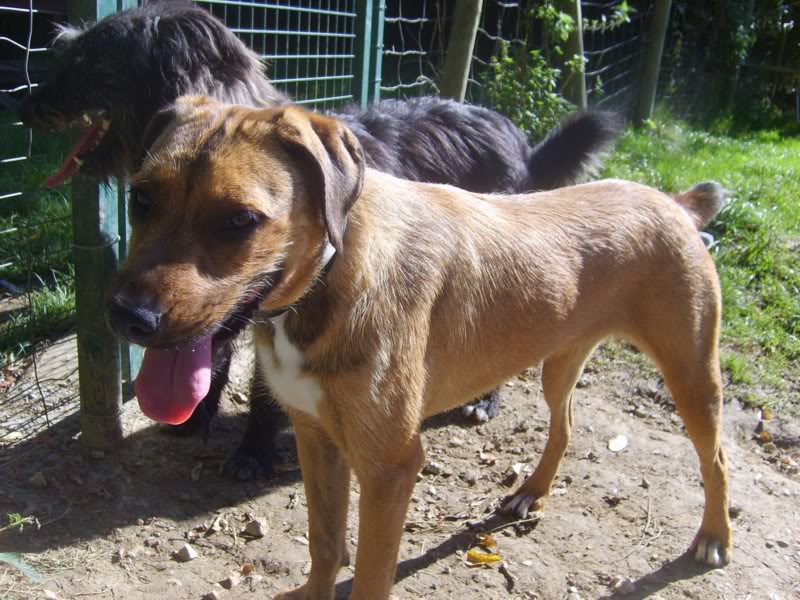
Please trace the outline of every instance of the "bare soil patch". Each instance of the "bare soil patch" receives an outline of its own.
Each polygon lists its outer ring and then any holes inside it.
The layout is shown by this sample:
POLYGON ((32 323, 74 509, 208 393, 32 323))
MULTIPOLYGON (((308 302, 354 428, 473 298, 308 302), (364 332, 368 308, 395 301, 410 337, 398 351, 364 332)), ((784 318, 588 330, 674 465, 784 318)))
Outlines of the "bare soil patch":
MULTIPOLYGON (((399 598, 713 598, 800 598, 800 451, 797 422, 773 416, 761 425, 771 434, 754 439, 760 416, 734 400, 725 406, 724 432, 731 465, 731 493, 735 532, 734 559, 727 568, 711 570, 683 555, 700 522, 704 496, 696 456, 655 374, 623 353, 600 352, 593 359, 576 394, 576 428, 554 492, 541 522, 512 525, 492 514, 516 473, 534 467, 546 440, 548 416, 540 391, 538 370, 532 370, 503 388, 504 407, 499 417, 480 427, 465 427, 460 416, 444 415, 428 423, 424 437, 430 467, 420 476, 408 517, 394 597, 399 598), (464 553, 476 545, 476 533, 492 529, 504 566, 470 567, 464 553), (608 439, 624 434, 628 446, 616 453, 607 449, 608 439), (622 590, 613 591, 614 583, 626 578, 622 590)), ((40 524, 0 533, 0 562, 0 598, 95 598, 200 598, 213 590, 222 598, 264 598, 303 581, 309 567, 305 498, 299 472, 289 451, 285 471, 274 480, 242 484, 224 479, 217 471, 239 438, 244 422, 243 407, 230 401, 208 440, 175 437, 141 416, 135 402, 125 404, 126 441, 109 454, 89 453, 76 439, 77 415, 64 416, 50 431, 0 450, 0 512, 34 515, 40 524), (266 520, 267 533, 258 539, 243 532, 254 517, 266 520), (175 554, 187 542, 199 556, 187 562, 176 561, 175 554)), ((351 554, 355 556, 358 487, 354 484, 351 500, 351 554)), ((341 573, 338 594, 345 598, 354 571, 346 567, 341 573)), ((239 369, 240 388, 247 369, 239 369)))

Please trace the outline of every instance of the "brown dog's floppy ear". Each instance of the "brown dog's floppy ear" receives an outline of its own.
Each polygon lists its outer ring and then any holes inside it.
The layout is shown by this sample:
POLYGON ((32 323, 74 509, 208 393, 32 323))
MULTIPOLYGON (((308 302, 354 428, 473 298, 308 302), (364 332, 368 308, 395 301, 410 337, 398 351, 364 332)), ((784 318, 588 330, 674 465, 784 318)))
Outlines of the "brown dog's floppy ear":
POLYGON ((158 111, 145 127, 141 142, 141 154, 139 158, 139 166, 155 142, 171 123, 182 116, 186 116, 203 108, 210 109, 218 108, 219 104, 204 96, 184 96, 176 99, 175 103, 158 111))
POLYGON ((287 107, 277 113, 274 122, 278 138, 309 170, 313 176, 316 190, 321 203, 321 209, 330 242, 339 253, 343 252, 343 240, 349 212, 363 189, 365 165, 361 146, 350 130, 336 119, 312 113, 297 107, 287 107))
POLYGON ((176 107, 174 105, 163 109, 155 114, 145 128, 142 138, 142 142, 140 162, 144 159, 144 155, 147 153, 158 138, 164 131, 169 124, 177 118, 178 114, 176 107))

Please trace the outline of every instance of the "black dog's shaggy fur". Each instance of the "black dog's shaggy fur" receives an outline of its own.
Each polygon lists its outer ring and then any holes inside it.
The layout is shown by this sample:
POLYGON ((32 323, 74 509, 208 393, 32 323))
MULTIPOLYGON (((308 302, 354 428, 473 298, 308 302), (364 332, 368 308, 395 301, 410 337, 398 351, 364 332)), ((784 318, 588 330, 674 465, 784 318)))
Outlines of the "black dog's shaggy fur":
MULTIPOLYGON (((87 156, 81 170, 104 181, 112 176, 123 177, 135 169, 142 153, 142 131, 156 112, 184 94, 205 94, 226 102, 260 106, 273 106, 291 101, 268 82, 259 58, 208 12, 184 2, 158 2, 108 17, 87 30, 63 28, 54 42, 57 58, 50 81, 25 100, 20 110, 23 121, 38 129, 63 130, 88 113, 90 118, 103 114, 112 124, 97 148, 87 156)), ((407 179, 451 184, 476 192, 521 192, 565 186, 582 177, 617 135, 622 125, 615 115, 603 112, 580 112, 567 119, 540 144, 531 148, 524 134, 507 119, 494 111, 437 98, 419 98, 405 101, 385 100, 364 111, 352 106, 336 114, 356 133, 371 166, 407 179)), ((275 459, 274 437, 281 423, 275 404, 263 391, 263 385, 253 385, 249 425, 241 446, 227 467, 228 473, 243 480, 269 471, 275 459)), ((182 431, 204 428, 217 411, 222 391, 227 382, 233 343, 225 341, 217 353, 211 391, 182 431)), ((498 403, 495 391, 470 410, 485 419, 496 414, 498 403)))

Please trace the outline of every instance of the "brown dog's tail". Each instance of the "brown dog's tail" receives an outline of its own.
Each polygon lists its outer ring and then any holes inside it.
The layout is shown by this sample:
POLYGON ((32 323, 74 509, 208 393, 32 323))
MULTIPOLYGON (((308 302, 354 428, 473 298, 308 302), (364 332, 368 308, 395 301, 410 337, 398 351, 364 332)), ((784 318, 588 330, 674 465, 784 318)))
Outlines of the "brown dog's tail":
POLYGON ((723 207, 726 199, 726 190, 719 184, 715 182, 705 182, 696 185, 686 192, 673 196, 674 200, 687 212, 698 231, 707 226, 723 207))

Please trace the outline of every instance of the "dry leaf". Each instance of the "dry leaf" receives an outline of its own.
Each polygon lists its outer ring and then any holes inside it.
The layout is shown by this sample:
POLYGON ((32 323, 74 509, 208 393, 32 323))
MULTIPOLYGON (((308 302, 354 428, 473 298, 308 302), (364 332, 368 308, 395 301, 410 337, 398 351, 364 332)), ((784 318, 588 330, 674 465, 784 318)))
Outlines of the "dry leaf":
POLYGON ((772 437, 769 431, 765 430, 763 430, 759 435, 760 442, 767 443, 772 441, 772 437))
POLYGON ((494 549, 497 547, 497 543, 496 539, 493 534, 487 533, 477 534, 479 545, 488 550, 494 549))
POLYGON ((475 565, 493 564, 495 563, 502 562, 502 558, 498 554, 488 553, 478 548, 473 548, 467 551, 466 558, 468 563, 475 565))

